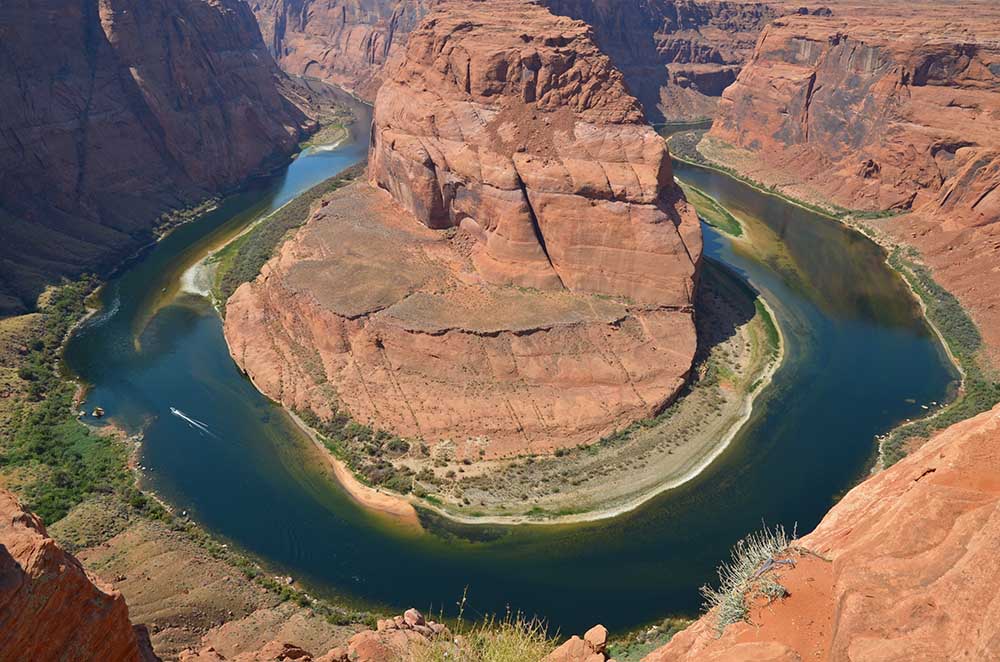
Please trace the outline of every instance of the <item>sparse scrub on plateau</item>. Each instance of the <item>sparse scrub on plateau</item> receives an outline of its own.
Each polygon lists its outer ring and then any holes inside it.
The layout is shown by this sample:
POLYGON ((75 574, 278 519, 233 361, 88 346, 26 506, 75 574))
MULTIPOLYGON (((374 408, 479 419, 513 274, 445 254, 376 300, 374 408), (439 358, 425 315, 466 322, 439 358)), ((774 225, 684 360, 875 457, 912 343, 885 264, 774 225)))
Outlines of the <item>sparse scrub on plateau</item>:
POLYGON ((502 618, 490 617, 463 630, 461 620, 457 629, 458 635, 452 640, 429 640, 418 646, 412 652, 413 662, 520 662, 543 659, 556 648, 556 640, 550 636, 544 621, 509 612, 502 618))
POLYGON ((781 565, 794 565, 794 561, 777 558, 790 550, 790 541, 795 538, 793 530, 791 539, 780 524, 773 530, 766 528, 748 535, 736 543, 731 553, 731 560, 718 567, 719 584, 717 588, 703 586, 701 590, 705 603, 706 611, 716 610, 717 628, 720 635, 728 625, 749 619, 750 606, 753 600, 760 597, 772 600, 785 597, 788 593, 771 570, 781 565))

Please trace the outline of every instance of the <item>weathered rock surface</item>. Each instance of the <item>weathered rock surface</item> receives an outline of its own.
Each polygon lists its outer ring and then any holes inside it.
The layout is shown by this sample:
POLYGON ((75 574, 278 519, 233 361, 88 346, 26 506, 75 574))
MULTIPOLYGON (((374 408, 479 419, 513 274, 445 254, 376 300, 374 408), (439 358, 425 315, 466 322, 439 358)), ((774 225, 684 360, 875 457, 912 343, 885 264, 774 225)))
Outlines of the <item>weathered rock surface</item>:
POLYGON ((391 57, 404 46, 409 33, 438 0, 251 0, 250 5, 259 22, 265 41, 280 66, 290 73, 326 80, 354 92, 364 99, 373 100, 382 79, 383 68, 391 57))
POLYGON ((919 249, 941 283, 971 309, 990 346, 1000 347, 1000 138, 1000 11, 994 2, 954 4, 898 2, 868 6, 837 2, 832 16, 791 16, 778 19, 764 31, 752 60, 725 94, 704 151, 755 179, 811 201, 830 201, 848 209, 913 211, 882 223, 886 230, 919 249))
POLYGON ((603 625, 597 625, 586 632, 583 638, 575 635, 561 645, 541 662, 604 662, 607 658, 606 650, 608 631, 603 625))
POLYGON ((642 103, 651 122, 679 121, 712 117, 718 100, 724 89, 734 81, 742 66, 752 53, 760 32, 768 22, 783 12, 782 3, 740 2, 685 0, 653 0, 646 2, 624 2, 613 0, 543 0, 544 5, 555 13, 583 20, 593 27, 595 41, 623 73, 630 90, 642 103))
POLYGON ((592 41, 586 24, 556 16, 532 3, 517 0, 488 4, 444 3, 410 35, 405 57, 380 90, 375 109, 370 165, 371 182, 384 189, 429 228, 459 227, 471 237, 471 261, 489 283, 629 297, 641 303, 688 308, 702 244, 697 219, 674 185, 666 145, 644 122, 641 106, 627 91, 621 74, 592 41))
MULTIPOLYGON (((632 93, 642 102, 651 121, 682 120, 712 116, 721 91, 734 80, 742 64, 751 54, 759 32, 767 22, 779 14, 778 3, 710 2, 691 0, 653 0, 649 2, 621 2, 605 0, 537 0, 554 13, 582 20, 592 26, 597 43, 624 74, 632 93)), ((383 80, 387 63, 403 48, 416 25, 441 0, 380 0, 362 3, 357 0, 318 1, 314 0, 255 0, 250 3, 273 55, 284 69, 290 73, 322 78, 354 91, 363 98, 373 99, 383 80)))
POLYGON ((369 176, 379 189, 360 183, 335 193, 251 284, 243 285, 227 303, 226 334, 234 358, 263 392, 289 406, 328 418, 341 408, 355 420, 433 444, 450 440, 458 458, 539 452, 590 441, 637 418, 651 415, 677 394, 689 370, 696 343, 691 302, 702 248, 697 218, 673 183, 665 143, 644 123, 639 103, 625 91, 620 74, 590 40, 587 26, 524 1, 446 4, 412 33, 404 57, 380 91, 375 111, 369 176))
POLYGON ((140 628, 133 629, 125 602, 120 593, 103 589, 94 583, 77 560, 62 550, 47 534, 41 520, 24 510, 12 494, 0 489, 0 661, 36 660, 154 660, 144 630, 140 628))
POLYGON ((296 410, 311 409, 325 419, 342 407, 357 421, 435 444, 450 439, 458 458, 541 452, 594 439, 638 416, 648 415, 681 386, 696 345, 690 313, 567 291, 540 292, 486 285, 467 256, 468 237, 427 229, 385 194, 362 182, 334 193, 294 238, 286 243, 253 283, 242 285, 228 302, 225 329, 232 356, 264 393, 296 410))
POLYGON ((308 119, 279 93, 276 80, 281 74, 265 48, 251 12, 238 0, 84 0, 13 0, 0 6, 0 94, 5 99, 0 119, 0 255, 0 314, 32 306, 41 285, 55 277, 111 267, 151 237, 151 229, 162 212, 197 202, 284 158, 295 146, 308 119))
POLYGON ((1000 535, 1000 411, 999 407, 941 432, 907 458, 851 490, 799 544, 832 560, 805 557, 795 568, 781 571, 781 581, 790 591, 790 597, 754 610, 751 624, 730 625, 719 639, 712 614, 706 615, 663 648, 646 657, 646 662, 691 660, 708 661, 888 660, 1000 660, 1000 597, 994 589, 1000 582, 1000 556, 995 552, 1000 535))

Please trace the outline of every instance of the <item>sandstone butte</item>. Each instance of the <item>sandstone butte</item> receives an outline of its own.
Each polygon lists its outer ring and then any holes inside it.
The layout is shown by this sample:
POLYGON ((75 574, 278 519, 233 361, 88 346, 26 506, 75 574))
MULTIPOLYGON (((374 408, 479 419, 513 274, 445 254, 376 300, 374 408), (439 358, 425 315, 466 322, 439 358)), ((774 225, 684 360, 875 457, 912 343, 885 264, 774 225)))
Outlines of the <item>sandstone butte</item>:
POLYGON ((892 237, 917 248, 940 284, 957 296, 979 325, 996 365, 1000 365, 1000 197, 1000 7, 995 2, 956 3, 834 3, 832 16, 785 16, 764 29, 754 53, 734 84, 724 92, 717 117, 702 151, 754 179, 809 201, 831 202, 848 209, 909 212, 873 223, 892 237))
POLYGON ((14 496, 5 490, 0 490, 0 661, 82 660, 154 660, 144 628, 131 626, 125 601, 120 593, 104 589, 94 583, 78 561, 60 548, 47 534, 42 522, 34 515, 24 510, 14 496))
POLYGON ((626 91, 621 74, 593 43, 588 26, 523 0, 444 4, 415 29, 375 102, 368 183, 357 183, 330 196, 295 237, 286 243, 253 283, 243 285, 228 302, 225 329, 233 357, 263 392, 288 406, 327 417, 338 407, 357 421, 433 444, 449 441, 457 458, 542 452, 586 442, 659 410, 684 384, 695 350, 692 297, 702 253, 699 221, 674 184, 665 143, 644 121, 641 105, 626 91))
MULTIPOLYGON (((757 36, 766 23, 785 11, 782 3, 734 2, 698 2, 690 0, 658 0, 650 2, 624 2, 612 0, 540 0, 552 13, 582 20, 594 29, 594 39, 625 77, 632 93, 641 101, 651 121, 696 119, 712 116, 723 89, 734 81, 739 69, 752 52, 757 36)), ((384 78, 387 63, 402 49, 417 24, 441 0, 253 0, 250 4, 259 21, 264 38, 276 60, 287 72, 325 79, 355 92, 364 99, 373 100, 384 78)))
POLYGON ((0 281, 0 315, 31 309, 41 288, 61 277, 110 270, 151 239, 161 213, 196 203, 235 186, 250 175, 273 166, 293 152, 310 121, 279 89, 283 76, 265 48, 252 12, 239 0, 11 0, 0 3, 0 35, 5 55, 0 60, 0 96, 4 99, 0 122, 0 281))

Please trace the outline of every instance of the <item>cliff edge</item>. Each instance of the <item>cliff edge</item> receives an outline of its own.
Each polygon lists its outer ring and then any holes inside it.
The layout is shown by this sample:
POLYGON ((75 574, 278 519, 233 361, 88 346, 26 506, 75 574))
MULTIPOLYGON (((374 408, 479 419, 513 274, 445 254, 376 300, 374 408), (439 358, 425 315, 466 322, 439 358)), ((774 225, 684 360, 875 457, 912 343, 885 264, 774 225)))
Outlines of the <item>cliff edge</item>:
POLYGON ((758 602, 751 611, 751 622, 728 626, 720 638, 716 630, 716 614, 711 611, 644 662, 800 661, 813 659, 873 661, 934 660, 1000 660, 1000 598, 994 590, 1000 580, 1000 558, 995 551, 1000 535, 1000 406, 942 431, 907 458, 855 487, 826 515, 815 531, 795 543, 819 555, 795 556, 796 567, 779 571, 779 579, 790 595, 769 604, 758 602))
POLYGON ((154 660, 145 630, 130 623, 125 600, 119 592, 103 589, 91 579, 78 561, 59 547, 36 516, 25 511, 11 493, 0 489, 0 660, 63 660, 67 661, 112 660, 128 661, 154 660))
POLYGON ((645 122, 640 104, 626 91, 621 74, 593 43, 589 27, 525 0, 443 4, 414 30, 375 107, 368 183, 357 183, 328 197, 302 230, 279 250, 256 281, 240 287, 227 304, 226 333, 233 357, 263 392, 287 405, 342 424, 344 417, 440 448, 454 459, 540 453, 591 441, 636 419, 651 416, 676 395, 690 369, 696 345, 692 300, 701 260, 701 234, 696 215, 675 186, 665 143, 645 122))

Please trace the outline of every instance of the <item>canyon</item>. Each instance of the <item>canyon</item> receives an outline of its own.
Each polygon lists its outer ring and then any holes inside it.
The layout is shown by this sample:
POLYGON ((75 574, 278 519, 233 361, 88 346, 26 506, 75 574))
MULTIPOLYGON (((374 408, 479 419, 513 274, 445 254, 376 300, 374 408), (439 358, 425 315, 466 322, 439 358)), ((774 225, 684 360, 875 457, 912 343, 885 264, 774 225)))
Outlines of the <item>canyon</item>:
POLYGON ((31 310, 44 285, 85 272, 105 272, 154 238, 162 214, 185 208, 238 185, 249 176, 281 164, 315 123, 282 92, 284 78, 265 48, 252 13, 243 2, 196 0, 108 0, 27 2, 18 0, 0 7, 0 89, 6 101, 0 123, 0 231, 6 239, 0 247, 0 314, 31 310))
MULTIPOLYGON (((543 0, 540 4, 555 14, 582 20, 592 27, 595 42, 625 77, 632 94, 638 98, 652 122, 711 118, 722 90, 733 82, 764 24, 787 10, 782 3, 696 2, 689 0, 666 0, 651 2, 625 2, 577 0, 543 0)), ((314 0, 255 0, 251 4, 270 50, 283 69, 291 73, 327 80, 357 93, 361 98, 373 100, 386 75, 386 65, 404 49, 407 40, 419 21, 438 4, 440 0, 398 0, 318 2, 314 0)))
MULTIPOLYGON (((696 215, 674 184, 669 152, 647 122, 717 118, 697 149, 707 161, 795 199, 827 209, 915 259, 970 311, 982 336, 973 358, 990 380, 1000 364, 1000 85, 999 15, 993 3, 866 3, 836 0, 804 8, 776 3, 708 2, 330 0, 178 1, 105 0, 80 6, 48 0, 42 6, 18 3, 0 8, 0 34, 10 65, 0 76, 15 111, 0 119, 0 227, 11 240, 0 249, 0 314, 27 309, 44 283, 88 269, 110 267, 148 239, 161 213, 201 201, 286 158, 315 123, 293 102, 272 57, 289 73, 335 82, 376 103, 367 175, 321 199, 260 271, 225 303, 224 329, 232 357, 262 393, 323 423, 356 422, 409 439, 414 452, 456 463, 564 451, 661 412, 684 387, 696 349, 694 301, 702 276, 702 239, 696 215), (29 45, 49 29, 68 36, 48 60, 29 45)), ((719 614, 710 611, 644 660, 804 660, 1000 659, 997 541, 1000 537, 1000 411, 1000 405, 908 446, 909 456, 848 490, 813 531, 794 542, 765 574, 788 592, 774 601, 753 596, 748 620, 718 630, 719 614)), ((179 538, 162 523, 143 520, 71 556, 55 541, 73 522, 49 528, 0 488, 0 660, 63 657, 121 659, 238 660, 405 660, 427 645, 455 646, 451 633, 412 610, 372 627, 335 625, 248 583, 233 566, 179 538)), ((544 658, 555 662, 607 660, 607 631, 599 626, 544 658)))
POLYGON ((252 283, 241 286, 227 304, 225 329, 234 358, 263 392, 297 410, 311 410, 327 421, 340 412, 361 423, 447 449, 458 460, 544 452, 588 442, 664 407, 683 385, 695 351, 692 299, 700 263, 701 237, 696 216, 674 185, 665 144, 644 122, 640 104, 626 91, 622 76, 590 39, 586 25, 525 2, 506 2, 499 6, 442 4, 411 33, 404 55, 381 88, 375 106, 368 183, 357 183, 332 195, 252 283))
POLYGON ((724 92, 717 119, 699 149, 710 160, 793 197, 851 212, 895 243, 915 247, 937 280, 970 310, 985 338, 986 352, 995 366, 1000 338, 1000 288, 995 286, 1000 270, 1000 50, 1000 16, 994 3, 890 3, 875 9, 862 3, 835 3, 832 16, 786 16, 772 22, 761 35, 757 48, 735 83, 724 92))

